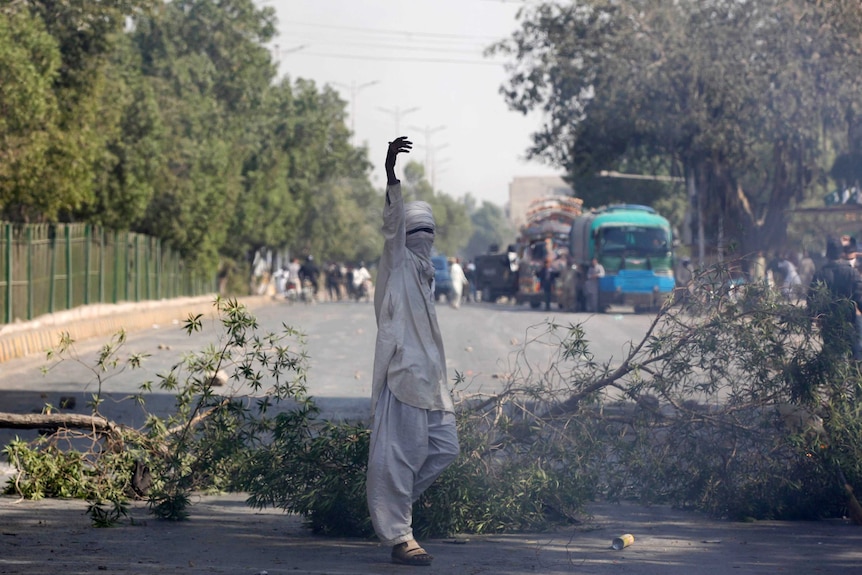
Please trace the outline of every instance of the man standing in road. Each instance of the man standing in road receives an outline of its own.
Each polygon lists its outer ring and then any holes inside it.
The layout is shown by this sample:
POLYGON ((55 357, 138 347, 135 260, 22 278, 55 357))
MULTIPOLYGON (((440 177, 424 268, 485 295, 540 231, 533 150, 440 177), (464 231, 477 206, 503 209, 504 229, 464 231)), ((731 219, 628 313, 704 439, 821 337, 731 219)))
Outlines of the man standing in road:
POLYGON ((544 261, 543 267, 536 272, 536 276, 538 280, 540 288, 544 296, 544 310, 550 310, 554 284, 560 272, 552 267, 552 261, 550 257, 546 257, 544 261))
POLYGON ((450 267, 450 274, 452 281, 452 290, 453 294, 450 303, 451 307, 458 309, 461 303, 464 289, 468 284, 468 281, 463 269, 458 258, 453 258, 450 267))
POLYGON ((857 360, 862 360, 862 338, 860 338, 858 328, 860 321, 859 311, 862 307, 862 276, 844 260, 848 251, 837 240, 827 239, 826 254, 828 261, 814 276, 810 285, 808 295, 808 312, 819 321, 824 351, 836 356, 851 355, 857 360), (827 294, 819 293, 825 287, 827 294))
POLYGON ((413 144, 403 136, 389 143, 385 164, 387 186, 383 217, 384 249, 380 261, 374 300, 378 331, 376 340, 372 386, 372 426, 367 477, 367 500, 374 530, 383 544, 392 547, 391 558, 394 563, 416 566, 430 566, 432 558, 414 539, 412 529, 412 505, 457 456, 459 449, 453 403, 447 385, 445 354, 434 305, 434 267, 430 257, 436 228, 430 204, 423 202, 404 203, 400 183, 395 175, 396 155, 410 152, 413 144))
POLYGON ((591 313, 595 313, 599 312, 599 279, 605 276, 605 269, 597 258, 593 257, 590 266, 587 271, 587 276, 585 286, 585 292, 587 304, 587 311, 591 313))
POLYGON ((317 296, 319 286, 318 279, 320 271, 314 260, 313 255, 307 255, 305 263, 300 267, 299 274, 301 283, 307 282, 311 285, 313 292, 313 297, 317 296))

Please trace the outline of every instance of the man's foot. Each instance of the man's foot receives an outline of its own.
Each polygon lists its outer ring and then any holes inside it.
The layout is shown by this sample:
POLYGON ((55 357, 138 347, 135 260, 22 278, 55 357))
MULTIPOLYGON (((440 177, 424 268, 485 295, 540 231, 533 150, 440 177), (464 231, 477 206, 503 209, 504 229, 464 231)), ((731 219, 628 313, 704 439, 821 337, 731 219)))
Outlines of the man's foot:
POLYGON ((414 566, 430 566, 433 559, 416 541, 412 540, 393 546, 391 557, 393 563, 414 566))

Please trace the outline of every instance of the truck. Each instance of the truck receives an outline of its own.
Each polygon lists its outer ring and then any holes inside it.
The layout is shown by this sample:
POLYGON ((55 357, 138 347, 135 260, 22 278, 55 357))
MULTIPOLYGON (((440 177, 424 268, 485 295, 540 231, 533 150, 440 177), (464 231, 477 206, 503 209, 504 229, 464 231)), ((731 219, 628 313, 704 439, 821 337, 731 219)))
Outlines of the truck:
POLYGON ((479 255, 474 258, 476 287, 482 301, 496 303, 501 297, 513 301, 518 291, 518 278, 517 251, 515 245, 511 244, 505 252, 501 252, 496 244, 491 246, 488 253, 479 255))
POLYGON ((657 309, 675 289, 672 227, 668 220, 648 206, 633 204, 615 204, 586 212, 575 218, 571 226, 569 237, 569 250, 570 264, 563 283, 561 298, 563 307, 575 311, 585 310, 587 273, 594 257, 604 267, 605 275, 597 280, 598 286, 598 311, 605 311, 612 305, 631 305, 635 312, 657 309))
MULTIPOLYGON (((531 203, 525 217, 526 221, 520 230, 517 244, 518 262, 518 289, 514 300, 519 304, 527 303, 533 308, 537 308, 544 302, 544 294, 541 289, 537 272, 541 270, 546 260, 550 262, 551 267, 561 272, 566 268, 571 227, 576 217, 580 215, 583 203, 582 199, 566 196, 546 196, 531 203)), ((558 280, 551 299, 551 303, 559 303, 559 286, 563 283, 558 280)))

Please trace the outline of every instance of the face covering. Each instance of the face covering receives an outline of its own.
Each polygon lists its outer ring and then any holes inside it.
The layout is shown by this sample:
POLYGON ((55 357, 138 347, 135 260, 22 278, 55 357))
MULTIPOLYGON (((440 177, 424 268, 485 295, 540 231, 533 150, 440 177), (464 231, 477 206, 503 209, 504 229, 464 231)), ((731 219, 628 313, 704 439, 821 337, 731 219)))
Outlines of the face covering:
POLYGON ((430 260, 432 248, 433 247, 434 235, 423 231, 406 236, 406 247, 416 255, 430 260))
POLYGON ((416 201, 405 204, 405 214, 406 246, 417 258, 419 266, 420 275, 423 279, 432 280, 434 276, 434 268, 430 260, 436 226, 430 204, 423 201, 416 201))

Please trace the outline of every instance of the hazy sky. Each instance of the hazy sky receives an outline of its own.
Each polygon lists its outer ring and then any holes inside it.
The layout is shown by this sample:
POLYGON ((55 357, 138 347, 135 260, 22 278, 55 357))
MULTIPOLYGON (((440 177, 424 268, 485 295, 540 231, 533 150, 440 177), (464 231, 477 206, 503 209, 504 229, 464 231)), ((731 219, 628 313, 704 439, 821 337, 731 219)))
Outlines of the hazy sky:
POLYGON ((482 57, 483 49, 495 41, 509 36, 517 28, 516 13, 523 1, 508 0, 257 0, 258 4, 275 7, 279 22, 279 36, 273 47, 283 75, 306 78, 338 89, 346 101, 357 144, 367 143, 375 169, 371 181, 380 188, 386 183, 381 170, 387 142, 399 134, 409 136, 415 144, 409 158, 426 164, 427 176, 437 189, 458 198, 469 192, 479 201, 488 200, 503 206, 508 200, 508 185, 515 176, 560 174, 558 170, 537 162, 526 162, 524 158, 531 134, 540 124, 540 116, 525 116, 509 110, 498 90, 507 78, 501 60, 482 57))

